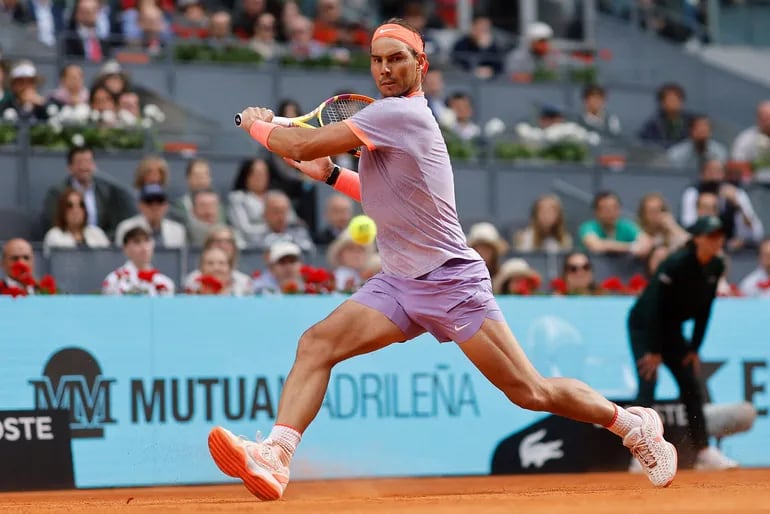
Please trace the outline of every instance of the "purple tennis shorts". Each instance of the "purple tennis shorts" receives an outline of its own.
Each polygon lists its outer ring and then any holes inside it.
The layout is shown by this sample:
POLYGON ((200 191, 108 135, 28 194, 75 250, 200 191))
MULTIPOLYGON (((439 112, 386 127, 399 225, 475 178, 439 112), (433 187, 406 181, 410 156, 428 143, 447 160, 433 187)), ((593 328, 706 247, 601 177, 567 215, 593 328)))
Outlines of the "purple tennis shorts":
POLYGON ((372 276, 350 299, 381 312, 400 328, 408 340, 428 331, 440 342, 454 341, 460 343, 468 340, 479 330, 485 318, 501 321, 505 320, 493 296, 490 277, 484 262, 459 259, 452 259, 427 274, 415 279, 398 277, 381 272, 372 276))

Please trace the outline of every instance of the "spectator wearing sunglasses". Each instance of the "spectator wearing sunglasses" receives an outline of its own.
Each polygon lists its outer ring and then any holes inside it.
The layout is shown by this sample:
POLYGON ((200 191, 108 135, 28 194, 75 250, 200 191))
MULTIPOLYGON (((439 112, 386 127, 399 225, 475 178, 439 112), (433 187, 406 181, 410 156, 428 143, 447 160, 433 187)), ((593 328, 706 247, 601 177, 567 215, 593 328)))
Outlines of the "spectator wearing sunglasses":
POLYGON ((580 252, 572 252, 567 255, 564 261, 561 278, 564 285, 564 289, 563 294, 572 295, 593 295, 600 294, 600 289, 595 281, 591 262, 587 254, 580 252))
POLYGON ((34 285, 29 285, 18 273, 22 273, 26 276, 34 276, 34 257, 33 250, 29 242, 23 239, 18 238, 9 240, 3 247, 2 254, 2 269, 4 277, 0 279, 0 290, 13 289, 21 289, 27 294, 35 294, 35 289, 34 285), (22 271, 16 270, 19 262, 26 264, 22 271))
POLYGON ((69 150, 67 157, 67 163, 69 174, 62 182, 51 187, 47 192, 44 203, 44 214, 43 221, 47 229, 53 226, 58 199, 64 189, 70 187, 82 192, 87 206, 88 224, 100 226, 108 236, 112 234, 120 221, 135 214, 136 212, 132 195, 109 176, 98 172, 92 149, 86 146, 76 146, 69 150))
POLYGON ((156 246, 168 248, 179 248, 187 245, 186 228, 181 224, 166 218, 169 207, 167 195, 162 185, 155 183, 148 183, 141 188, 138 206, 140 214, 122 221, 116 229, 116 245, 121 245, 124 236, 130 229, 140 225, 149 230, 156 246))
POLYGON ((44 235, 43 246, 45 251, 55 248, 102 248, 110 245, 109 239, 100 227, 87 224, 88 216, 86 204, 82 193, 72 188, 68 188, 63 191, 58 200, 54 221, 54 226, 44 235))

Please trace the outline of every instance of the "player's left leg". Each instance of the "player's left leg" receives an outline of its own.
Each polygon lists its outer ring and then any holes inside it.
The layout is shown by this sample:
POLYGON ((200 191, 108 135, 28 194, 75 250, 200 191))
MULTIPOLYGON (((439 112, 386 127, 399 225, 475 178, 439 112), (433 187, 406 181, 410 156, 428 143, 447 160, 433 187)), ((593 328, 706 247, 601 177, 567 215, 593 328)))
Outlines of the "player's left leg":
POLYGON ((379 306, 402 325, 403 329, 383 312, 352 300, 346 300, 327 317, 310 328, 300 338, 294 363, 282 389, 276 423, 266 440, 254 442, 237 436, 223 427, 216 427, 210 432, 208 442, 212 458, 223 473, 241 479, 249 491, 261 500, 275 500, 281 498, 289 481, 289 465, 302 434, 318 413, 325 395, 333 366, 351 357, 374 351, 407 338, 404 331, 409 332, 406 316, 396 312, 397 303, 384 294, 379 306))
POLYGON ((568 378, 545 378, 539 374, 524 353, 510 329, 505 322, 486 318, 478 332, 469 339, 459 344, 461 349, 480 371, 514 403, 529 410, 549 412, 575 420, 604 426, 620 436, 646 470, 648 477, 655 486, 664 487, 672 482, 677 469, 677 457, 675 448, 663 439, 663 425, 655 410, 636 407, 624 409, 614 404, 582 382, 568 378))

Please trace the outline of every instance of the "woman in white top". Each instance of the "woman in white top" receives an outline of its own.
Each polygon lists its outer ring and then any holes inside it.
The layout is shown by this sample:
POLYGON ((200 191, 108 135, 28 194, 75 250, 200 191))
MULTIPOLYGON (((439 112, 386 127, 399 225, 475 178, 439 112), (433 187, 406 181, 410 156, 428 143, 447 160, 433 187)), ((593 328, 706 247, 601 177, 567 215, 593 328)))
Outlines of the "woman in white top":
MULTIPOLYGON (((242 272, 237 269, 238 257, 238 248, 236 244, 236 238, 232 229, 226 226, 222 226, 214 229, 209 233, 205 241, 203 252, 201 256, 201 267, 203 263, 203 256, 209 248, 218 248, 224 251, 227 259, 231 277, 229 281, 230 285, 230 291, 223 294, 230 294, 234 296, 243 296, 252 294, 252 280, 250 276, 242 272)), ((198 292, 200 285, 201 269, 197 269, 187 275, 183 285, 186 292, 194 294, 198 292)))
POLYGON ((256 158, 242 163, 231 192, 228 196, 228 218, 231 224, 245 242, 250 245, 254 242, 254 238, 263 233, 260 228, 264 223, 264 196, 270 185, 270 172, 267 162, 261 158, 256 158))
POLYGON ((69 248, 82 247, 93 248, 108 247, 110 243, 106 235, 100 227, 87 225, 87 215, 85 202, 82 193, 71 188, 67 188, 63 191, 58 200, 54 226, 44 236, 43 246, 46 252, 51 248, 69 248))
POLYGON ((528 226, 515 234, 514 239, 514 250, 521 252, 530 252, 537 251, 558 252, 571 250, 573 246, 573 240, 566 228, 563 209, 559 198, 555 195, 547 194, 538 198, 532 206, 528 226))

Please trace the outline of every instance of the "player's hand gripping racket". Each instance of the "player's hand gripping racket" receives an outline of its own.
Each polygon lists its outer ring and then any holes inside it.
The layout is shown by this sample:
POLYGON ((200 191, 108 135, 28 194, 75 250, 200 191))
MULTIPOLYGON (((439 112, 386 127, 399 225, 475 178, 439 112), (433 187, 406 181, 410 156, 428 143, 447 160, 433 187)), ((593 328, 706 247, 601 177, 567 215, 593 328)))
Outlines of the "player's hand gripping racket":
MULTIPOLYGON (((351 117, 356 113, 374 101, 374 99, 366 96, 355 94, 341 94, 327 99, 312 111, 299 117, 288 118, 276 116, 272 119, 272 123, 287 127, 292 127, 315 128, 342 121, 351 117), (315 118, 317 120, 318 126, 308 123, 315 118)), ((235 125, 240 126, 242 121, 240 113, 235 115, 235 125)), ((349 152, 356 156, 360 156, 360 147, 349 152)))

